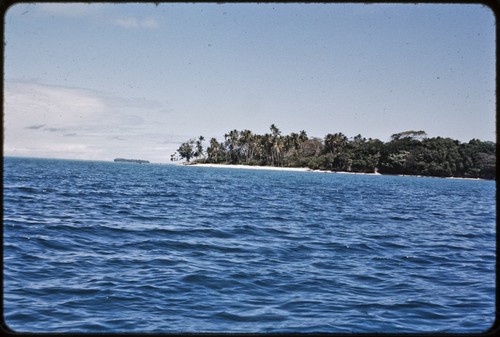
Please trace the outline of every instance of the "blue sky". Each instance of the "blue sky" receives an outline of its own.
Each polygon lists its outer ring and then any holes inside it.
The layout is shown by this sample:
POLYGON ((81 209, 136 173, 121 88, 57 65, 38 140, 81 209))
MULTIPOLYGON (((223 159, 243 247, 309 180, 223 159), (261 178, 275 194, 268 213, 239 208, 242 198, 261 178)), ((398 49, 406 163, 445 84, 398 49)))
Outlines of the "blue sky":
POLYGON ((155 162, 167 162, 181 142, 199 135, 223 139, 224 133, 234 129, 265 133, 274 122, 285 134, 304 130, 311 136, 323 137, 328 133, 342 132, 350 138, 358 134, 387 142, 391 134, 407 130, 425 130, 429 136, 450 137, 465 142, 473 138, 495 141, 495 27, 496 23, 492 10, 481 5, 364 4, 132 4, 21 4, 10 8, 5 17, 4 112, 4 155, 106 160, 121 157, 146 159, 155 162))

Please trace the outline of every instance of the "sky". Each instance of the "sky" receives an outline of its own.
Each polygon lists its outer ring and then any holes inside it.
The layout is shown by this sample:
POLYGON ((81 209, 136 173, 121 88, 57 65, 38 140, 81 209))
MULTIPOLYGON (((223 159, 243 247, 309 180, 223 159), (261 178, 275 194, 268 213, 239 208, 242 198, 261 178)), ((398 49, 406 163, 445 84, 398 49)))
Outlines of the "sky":
POLYGON ((15 4, 5 13, 4 58, 4 155, 108 161, 118 157, 148 160, 165 164, 183 141, 203 135, 207 141, 213 136, 222 142, 225 133, 235 129, 265 134, 273 123, 285 134, 305 130, 309 137, 323 137, 329 133, 341 132, 350 137, 358 135, 388 141, 392 134, 408 130, 425 130, 429 137, 449 137, 465 143, 474 138, 496 142, 495 47, 495 18, 491 9, 479 4, 304 4, 297 3, 265 4, 203 4, 197 3, 127 4, 97 3, 85 4, 15 4))

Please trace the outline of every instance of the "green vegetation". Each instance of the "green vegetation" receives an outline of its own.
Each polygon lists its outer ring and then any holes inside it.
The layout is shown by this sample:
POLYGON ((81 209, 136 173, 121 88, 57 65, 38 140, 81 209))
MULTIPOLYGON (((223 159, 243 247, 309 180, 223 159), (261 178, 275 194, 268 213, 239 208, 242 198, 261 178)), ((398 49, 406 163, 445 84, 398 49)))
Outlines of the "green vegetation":
POLYGON ((172 161, 185 159, 189 163, 193 158, 196 163, 211 163, 290 167, 307 167, 311 169, 367 173, 400 174, 445 177, 458 177, 496 179, 496 143, 473 139, 466 143, 461 143, 457 140, 438 137, 428 138, 424 131, 406 131, 392 135, 391 140, 385 143, 377 139, 367 139, 359 135, 349 139, 342 133, 327 134, 324 138, 308 137, 305 131, 283 135, 273 123, 268 134, 261 135, 255 134, 248 130, 233 130, 224 135, 224 142, 220 143, 215 138, 211 138, 205 151, 202 145, 204 136, 184 142, 171 157, 172 161))

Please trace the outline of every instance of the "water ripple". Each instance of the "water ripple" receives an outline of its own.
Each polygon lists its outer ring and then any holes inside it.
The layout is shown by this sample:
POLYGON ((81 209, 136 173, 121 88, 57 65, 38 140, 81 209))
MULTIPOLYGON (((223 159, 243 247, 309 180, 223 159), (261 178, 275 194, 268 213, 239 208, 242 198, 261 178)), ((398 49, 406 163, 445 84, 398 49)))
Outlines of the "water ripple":
POLYGON ((39 332, 406 332, 481 332, 491 325, 495 316, 495 185, 491 182, 399 177, 379 177, 287 172, 213 169, 187 167, 7 158, 4 163, 4 297, 5 321, 16 331, 39 332))

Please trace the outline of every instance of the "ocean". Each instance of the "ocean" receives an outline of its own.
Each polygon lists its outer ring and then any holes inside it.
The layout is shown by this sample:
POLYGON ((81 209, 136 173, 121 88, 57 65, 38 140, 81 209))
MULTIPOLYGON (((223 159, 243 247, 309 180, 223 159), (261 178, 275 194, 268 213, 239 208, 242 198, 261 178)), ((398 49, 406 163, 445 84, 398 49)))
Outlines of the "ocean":
POLYGON ((197 167, 161 164, 143 164, 5 157, 3 187, 3 317, 8 327, 17 332, 240 332, 261 333, 284 332, 371 332, 446 332, 459 333, 482 332, 490 328, 495 318, 496 208, 495 181, 410 177, 358 175, 197 167))

